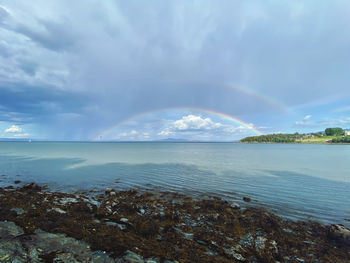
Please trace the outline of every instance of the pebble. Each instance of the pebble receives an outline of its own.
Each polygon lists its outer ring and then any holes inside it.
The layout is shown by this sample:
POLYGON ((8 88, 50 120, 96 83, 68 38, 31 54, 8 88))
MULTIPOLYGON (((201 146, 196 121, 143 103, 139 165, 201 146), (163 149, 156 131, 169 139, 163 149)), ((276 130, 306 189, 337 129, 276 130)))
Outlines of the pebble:
POLYGON ((240 209, 240 205, 238 203, 232 202, 230 205, 231 208, 236 209, 240 209))
POLYGON ((139 212, 142 216, 143 215, 145 214, 145 210, 144 209, 140 209, 139 212))
POLYGON ((243 197, 243 201, 247 202, 251 202, 251 198, 247 197, 243 197))

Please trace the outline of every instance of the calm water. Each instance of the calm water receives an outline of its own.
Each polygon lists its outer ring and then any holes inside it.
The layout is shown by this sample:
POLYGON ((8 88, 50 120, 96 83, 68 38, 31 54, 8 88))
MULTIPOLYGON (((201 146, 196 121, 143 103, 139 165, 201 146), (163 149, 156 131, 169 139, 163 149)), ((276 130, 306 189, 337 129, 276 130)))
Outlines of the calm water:
POLYGON ((243 196, 247 195, 284 216, 296 219, 312 219, 328 223, 342 223, 350 228, 350 222, 345 220, 350 218, 350 145, 301 145, 210 143, 103 143, 15 142, 0 142, 0 173, 7 176, 0 176, 0 186, 7 185, 15 180, 32 181, 47 183, 54 189, 67 190, 96 188, 101 189, 111 185, 123 189, 132 187, 151 188, 159 187, 164 190, 175 190, 195 195, 214 194, 227 199, 239 201, 243 196), (120 183, 113 185, 114 179, 119 179, 120 183))

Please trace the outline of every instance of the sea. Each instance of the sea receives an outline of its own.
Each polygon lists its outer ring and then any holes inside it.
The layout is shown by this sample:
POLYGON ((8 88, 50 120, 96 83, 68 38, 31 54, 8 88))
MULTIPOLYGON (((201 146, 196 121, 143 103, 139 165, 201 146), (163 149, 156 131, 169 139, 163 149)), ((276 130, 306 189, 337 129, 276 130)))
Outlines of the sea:
POLYGON ((107 187, 111 187, 122 190, 127 189, 134 189, 158 191, 174 191, 190 195, 196 198, 210 198, 215 196, 243 205, 262 206, 286 218, 294 220, 313 220, 327 224, 342 224, 350 228, 350 145, 286 144, 251 144, 229 143, 119 142, 0 142, 0 187, 14 185, 15 180, 45 184, 52 190, 69 192, 77 190, 86 191, 92 190, 101 191, 107 187), (247 204, 241 200, 247 195, 253 201, 247 204))

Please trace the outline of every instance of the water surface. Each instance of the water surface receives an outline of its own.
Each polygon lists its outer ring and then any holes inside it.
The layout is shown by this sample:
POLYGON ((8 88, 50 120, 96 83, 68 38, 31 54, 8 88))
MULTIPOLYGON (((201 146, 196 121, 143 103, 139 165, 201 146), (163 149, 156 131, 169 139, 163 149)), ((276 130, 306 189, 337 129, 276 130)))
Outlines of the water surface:
POLYGON ((102 189, 111 185, 121 189, 138 187, 145 188, 159 187, 164 190, 175 190, 194 195, 215 194, 227 199, 239 201, 243 196, 247 195, 284 216, 295 219, 312 219, 328 223, 342 223, 350 227, 350 222, 345 220, 350 218, 350 173, 350 146, 344 145, 262 144, 212 143, 79 143, 57 142, 0 142, 0 173, 7 176, 0 177, 0 186, 7 185, 15 180, 32 181, 47 183, 54 189, 64 190, 85 189, 102 189), (114 180, 119 178, 119 184, 113 184, 114 180))

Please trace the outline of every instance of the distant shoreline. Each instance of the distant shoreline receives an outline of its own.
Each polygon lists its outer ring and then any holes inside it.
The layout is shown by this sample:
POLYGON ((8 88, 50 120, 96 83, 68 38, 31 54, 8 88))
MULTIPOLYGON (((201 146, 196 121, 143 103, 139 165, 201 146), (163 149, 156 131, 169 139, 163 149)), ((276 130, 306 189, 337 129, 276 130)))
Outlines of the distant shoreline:
POLYGON ((327 128, 324 132, 320 132, 304 134, 295 133, 291 134, 285 134, 281 133, 247 137, 240 140, 241 143, 265 143, 288 144, 323 144, 327 145, 340 144, 350 144, 350 132, 344 130, 340 128, 327 128))

